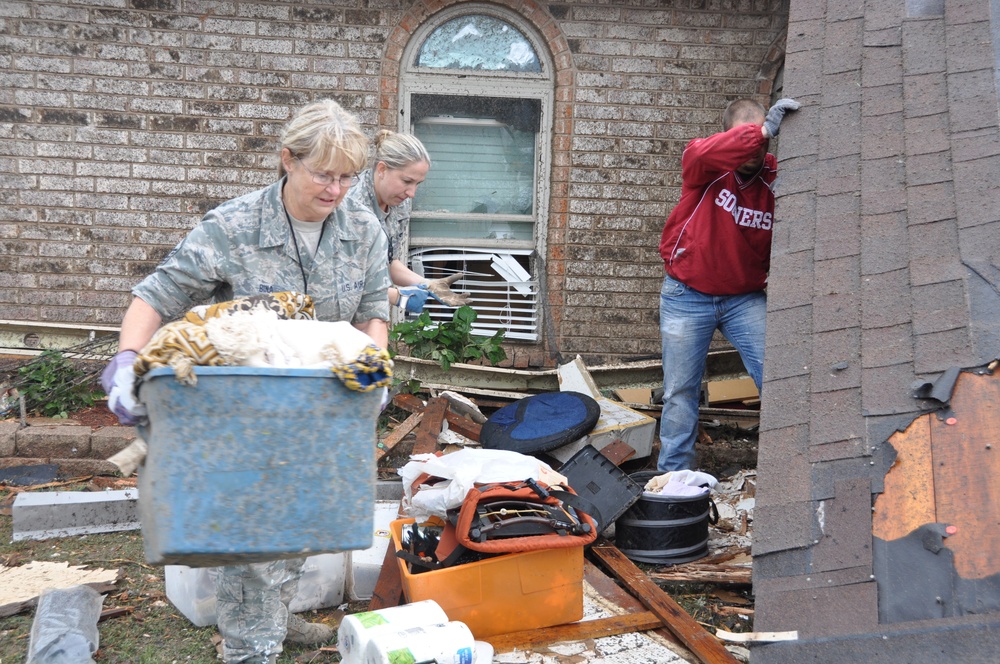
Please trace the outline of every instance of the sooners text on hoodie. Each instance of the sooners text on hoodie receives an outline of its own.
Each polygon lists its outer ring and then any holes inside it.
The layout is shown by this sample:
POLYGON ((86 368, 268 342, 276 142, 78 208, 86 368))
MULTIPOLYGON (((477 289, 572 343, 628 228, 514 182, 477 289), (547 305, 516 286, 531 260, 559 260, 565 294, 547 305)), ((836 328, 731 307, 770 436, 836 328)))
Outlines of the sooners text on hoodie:
POLYGON ((769 266, 774 208, 774 198, 771 187, 776 176, 776 158, 768 152, 760 170, 752 176, 738 175, 735 169, 754 158, 767 141, 762 135, 760 125, 744 124, 706 138, 694 139, 687 146, 682 156, 682 193, 678 203, 667 218, 660 243, 660 254, 671 277, 701 292, 712 295, 735 295, 761 290, 765 287, 769 266))

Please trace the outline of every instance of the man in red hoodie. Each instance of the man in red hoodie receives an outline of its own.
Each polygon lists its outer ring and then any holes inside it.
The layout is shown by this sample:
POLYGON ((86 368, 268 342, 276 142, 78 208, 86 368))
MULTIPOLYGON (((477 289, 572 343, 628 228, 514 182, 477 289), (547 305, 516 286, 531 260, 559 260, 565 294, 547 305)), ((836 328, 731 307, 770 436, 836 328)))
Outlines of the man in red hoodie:
POLYGON ((659 246, 666 273, 661 291, 659 312, 664 378, 663 412, 660 425, 661 447, 657 466, 662 472, 694 468, 701 383, 710 342, 718 328, 740 354, 759 391, 762 383, 766 302, 765 291, 769 265, 774 208, 773 184, 778 171, 775 156, 767 152, 770 137, 776 136, 785 113, 799 109, 799 102, 783 98, 768 110, 750 98, 731 101, 723 113, 723 132, 690 141, 682 156, 682 188, 680 200, 667 218, 659 246))

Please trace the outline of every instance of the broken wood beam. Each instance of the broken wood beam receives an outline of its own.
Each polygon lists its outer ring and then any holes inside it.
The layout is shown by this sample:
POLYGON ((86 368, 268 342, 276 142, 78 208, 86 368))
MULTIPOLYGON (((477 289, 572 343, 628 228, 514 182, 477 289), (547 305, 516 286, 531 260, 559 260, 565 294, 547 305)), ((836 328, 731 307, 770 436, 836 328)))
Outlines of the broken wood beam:
POLYGON ((394 543, 390 538, 377 581, 373 589, 372 596, 368 607, 369 611, 386 608, 390 608, 405 603, 403 593, 402 578, 397 560, 394 543))
POLYGON ((412 431, 419 425, 423 417, 423 413, 414 413, 401 423, 383 440, 377 443, 375 456, 377 461, 382 458, 412 431))
POLYGON ((648 574, 649 578, 655 581, 676 582, 712 583, 738 585, 752 585, 752 570, 748 567, 728 565, 686 564, 675 566, 672 570, 661 572, 652 572, 648 574))
MULTIPOLYGON (((480 437, 481 425, 464 416, 457 414, 446 408, 445 415, 449 428, 470 439, 478 442, 480 437)), ((412 413, 423 413, 435 399, 430 400, 426 406, 417 396, 409 394, 399 394, 393 399, 393 403, 399 407, 412 413)), ((448 400, 442 399, 446 404, 448 400)))
POLYGON ((525 650, 560 642, 580 641, 660 628, 662 623, 658 616, 650 611, 646 611, 599 619, 587 620, 544 628, 514 632, 482 638, 492 645, 496 653, 503 653, 518 649, 525 650))
POLYGON ((101 622, 108 619, 113 618, 130 613, 134 610, 134 607, 118 607, 116 608, 111 608, 103 610, 99 615, 98 622, 101 622))
POLYGON ((416 439, 413 447, 412 454, 433 454, 438 448, 438 437, 441 432, 443 422, 448 406, 447 400, 439 397, 430 400, 423 413, 423 420, 416 429, 416 439))
POLYGON ((658 615, 666 627, 678 637, 681 641, 698 659, 706 664, 736 664, 736 660, 715 636, 709 633, 616 547, 604 538, 600 537, 590 548, 589 553, 594 556, 648 609, 658 615))
MULTIPOLYGON (((584 562, 584 581, 601 597, 626 613, 640 613, 646 610, 645 606, 627 590, 586 556, 584 562)), ((660 620, 659 627, 652 632, 671 645, 673 650, 687 661, 693 661, 694 657, 674 634, 664 626, 660 620)))

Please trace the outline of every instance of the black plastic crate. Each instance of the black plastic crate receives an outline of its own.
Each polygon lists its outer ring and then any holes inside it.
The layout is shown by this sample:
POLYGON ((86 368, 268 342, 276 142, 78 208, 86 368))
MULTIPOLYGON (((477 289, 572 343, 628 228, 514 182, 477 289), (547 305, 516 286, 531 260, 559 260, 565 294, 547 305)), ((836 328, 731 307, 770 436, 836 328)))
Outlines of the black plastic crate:
POLYGON ((581 498, 595 506, 598 514, 589 513, 598 524, 598 532, 602 531, 612 524, 641 497, 644 488, 633 480, 592 445, 585 445, 559 468, 559 472, 567 477, 570 486, 581 498))

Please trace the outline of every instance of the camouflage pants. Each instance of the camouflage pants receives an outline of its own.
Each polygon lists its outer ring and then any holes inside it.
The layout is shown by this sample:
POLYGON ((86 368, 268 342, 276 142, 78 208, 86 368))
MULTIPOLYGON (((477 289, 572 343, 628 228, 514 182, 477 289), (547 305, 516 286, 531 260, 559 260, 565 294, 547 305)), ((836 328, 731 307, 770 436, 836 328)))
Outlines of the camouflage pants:
POLYGON ((217 604, 217 626, 224 640, 223 659, 226 664, 244 663, 255 664, 273 662, 282 650, 282 643, 285 637, 288 614, 287 604, 295 596, 305 560, 304 558, 290 559, 219 568, 215 576, 217 604))

